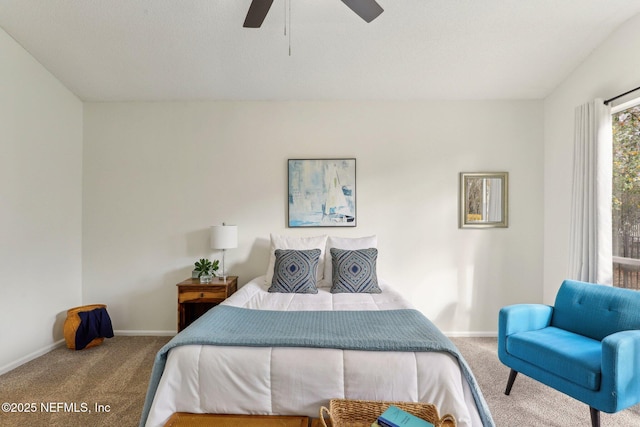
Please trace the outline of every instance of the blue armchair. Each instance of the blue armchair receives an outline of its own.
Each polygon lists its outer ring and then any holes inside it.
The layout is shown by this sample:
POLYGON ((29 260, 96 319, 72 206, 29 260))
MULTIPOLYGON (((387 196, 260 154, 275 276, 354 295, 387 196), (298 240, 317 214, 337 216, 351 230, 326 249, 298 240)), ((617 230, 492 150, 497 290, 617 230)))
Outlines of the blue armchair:
POLYGON ((554 307, 537 304, 521 304, 504 307, 499 314, 498 353, 500 361, 511 369, 505 393, 509 395, 518 372, 523 374, 589 405, 593 427, 600 427, 600 411, 615 413, 640 402, 640 292, 576 281, 565 280, 559 289, 554 307))

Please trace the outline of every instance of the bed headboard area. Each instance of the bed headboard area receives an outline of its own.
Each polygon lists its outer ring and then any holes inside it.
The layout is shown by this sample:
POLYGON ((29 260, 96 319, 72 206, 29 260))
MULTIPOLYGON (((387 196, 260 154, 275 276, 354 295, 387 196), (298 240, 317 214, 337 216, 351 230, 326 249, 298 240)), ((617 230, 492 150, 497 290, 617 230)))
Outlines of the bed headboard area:
POLYGON ((265 277, 265 283, 270 286, 269 292, 317 293, 318 286, 329 286, 332 293, 380 293, 377 274, 377 235, 353 238, 323 235, 310 237, 299 237, 270 234, 270 258, 265 277))

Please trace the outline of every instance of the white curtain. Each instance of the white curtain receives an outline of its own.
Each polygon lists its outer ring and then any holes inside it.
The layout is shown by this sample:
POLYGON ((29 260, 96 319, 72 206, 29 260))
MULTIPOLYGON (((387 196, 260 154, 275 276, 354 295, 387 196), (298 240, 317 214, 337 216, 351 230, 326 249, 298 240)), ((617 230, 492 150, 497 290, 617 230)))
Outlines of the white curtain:
POLYGON ((612 132, 610 107, 604 104, 602 98, 577 107, 575 117, 574 155, 571 209, 569 264, 569 277, 576 280, 612 285, 612 221, 611 217, 612 191, 612 132))

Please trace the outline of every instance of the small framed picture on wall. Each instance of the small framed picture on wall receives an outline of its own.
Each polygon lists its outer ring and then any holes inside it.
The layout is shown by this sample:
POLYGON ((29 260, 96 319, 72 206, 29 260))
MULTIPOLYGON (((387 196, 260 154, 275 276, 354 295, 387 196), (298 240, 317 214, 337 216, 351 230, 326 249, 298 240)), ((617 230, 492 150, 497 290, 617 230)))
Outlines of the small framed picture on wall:
POLYGON ((356 227, 356 158, 344 158, 342 159, 288 159, 288 227, 356 227))
POLYGON ((508 228, 508 172, 481 172, 477 173, 461 172, 460 177, 460 205, 459 228, 508 228))

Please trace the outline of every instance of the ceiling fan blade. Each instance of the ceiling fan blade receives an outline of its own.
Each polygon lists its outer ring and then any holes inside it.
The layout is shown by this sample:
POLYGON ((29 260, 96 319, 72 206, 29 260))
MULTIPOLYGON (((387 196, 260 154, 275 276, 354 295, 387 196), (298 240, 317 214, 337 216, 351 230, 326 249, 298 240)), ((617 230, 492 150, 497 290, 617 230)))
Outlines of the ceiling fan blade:
POLYGON ((341 1, 350 8, 358 15, 368 23, 375 19, 377 17, 383 12, 383 8, 374 0, 343 0, 341 1))
POLYGON ((243 27, 250 28, 259 28, 262 24, 274 0, 252 0, 252 1, 247 14, 244 22, 243 27))

